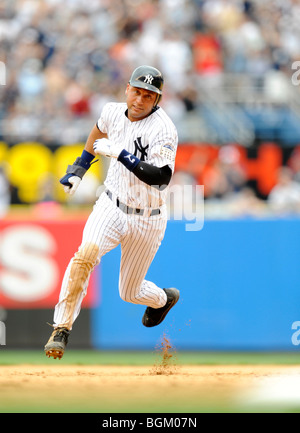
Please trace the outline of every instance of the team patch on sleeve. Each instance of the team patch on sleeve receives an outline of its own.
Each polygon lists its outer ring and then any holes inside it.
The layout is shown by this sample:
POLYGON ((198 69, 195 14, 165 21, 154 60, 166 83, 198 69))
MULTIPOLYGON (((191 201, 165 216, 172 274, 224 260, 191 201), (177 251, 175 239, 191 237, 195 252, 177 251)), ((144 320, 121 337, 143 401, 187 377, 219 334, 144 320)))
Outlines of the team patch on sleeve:
POLYGON ((175 160, 175 152, 174 147, 170 144, 164 144, 163 146, 162 144, 160 151, 160 155, 168 160, 173 161, 175 160))

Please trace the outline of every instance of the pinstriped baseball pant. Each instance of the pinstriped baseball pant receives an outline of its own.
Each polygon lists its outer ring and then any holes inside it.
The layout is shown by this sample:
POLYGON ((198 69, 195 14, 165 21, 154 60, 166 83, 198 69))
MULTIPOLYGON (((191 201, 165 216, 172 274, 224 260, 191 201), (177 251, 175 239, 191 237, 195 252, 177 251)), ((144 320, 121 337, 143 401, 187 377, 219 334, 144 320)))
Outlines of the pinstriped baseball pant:
POLYGON ((124 214, 106 194, 102 193, 88 219, 83 232, 82 243, 67 267, 62 283, 59 299, 54 312, 54 325, 71 329, 80 311, 83 299, 86 294, 91 273, 100 262, 102 256, 121 244, 121 258, 119 282, 119 294, 124 301, 156 308, 164 306, 166 302, 166 293, 152 282, 144 279, 164 236, 167 221, 166 212, 162 210, 162 214, 149 217, 124 214))

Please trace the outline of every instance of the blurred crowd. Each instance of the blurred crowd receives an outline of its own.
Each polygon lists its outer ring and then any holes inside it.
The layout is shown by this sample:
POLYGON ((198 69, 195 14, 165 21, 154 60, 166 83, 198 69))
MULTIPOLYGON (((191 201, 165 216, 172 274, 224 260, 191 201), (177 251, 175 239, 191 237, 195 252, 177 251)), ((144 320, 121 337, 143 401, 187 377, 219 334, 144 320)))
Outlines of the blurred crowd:
MULTIPOLYGON (((300 147, 296 147, 290 154, 285 165, 279 165, 274 177, 274 184, 266 194, 262 194, 258 187, 254 185, 247 177, 247 169, 238 152, 236 146, 229 144, 221 147, 218 156, 206 170, 202 182, 204 190, 198 190, 197 198, 197 183, 193 174, 192 163, 189 171, 176 171, 171 182, 171 187, 177 185, 193 185, 194 191, 192 198, 201 213, 203 205, 205 217, 219 219, 247 217, 254 218, 287 217, 300 216, 300 147)), ((189 201, 192 197, 187 194, 185 198, 189 201)), ((190 204, 186 202, 186 208, 191 209, 190 204)))
MULTIPOLYGON (((124 89, 133 69, 139 64, 151 64, 162 70, 165 76, 164 96, 161 104, 180 127, 183 118, 191 133, 195 124, 200 125, 202 121, 195 114, 202 103, 208 89, 223 91, 226 76, 247 77, 247 92, 257 88, 275 104, 283 103, 291 92, 299 92, 299 87, 291 85, 292 63, 300 59, 300 0, 159 0, 2 0, 0 4, 0 60, 6 67, 6 85, 0 86, 0 139, 10 143, 31 140, 64 145, 84 141, 106 102, 124 100, 124 89)), ((219 177, 214 182, 220 190, 211 194, 212 199, 228 197, 232 190, 233 176, 237 175, 240 186, 233 190, 243 191, 242 199, 261 209, 261 202, 257 203, 252 191, 247 186, 240 167, 239 173, 226 172, 225 165, 219 162, 219 177)), ((299 173, 292 166, 278 177, 278 188, 285 186, 289 177, 295 184, 294 198, 298 195, 299 173)), ((272 206, 278 200, 274 191, 272 206)))
POLYGON ((163 104, 175 121, 194 110, 201 102, 201 88, 222 88, 226 74, 241 74, 251 78, 251 83, 268 93, 277 101, 287 97, 291 87, 291 64, 300 58, 300 0, 173 0, 46 0, 2 0, 0 4, 0 60, 6 64, 6 85, 1 87, 0 118, 6 121, 1 123, 0 134, 4 139, 37 138, 43 140, 66 143, 83 140, 106 100, 119 100, 124 98, 124 87, 133 69, 139 64, 152 64, 163 70, 166 80, 163 104))

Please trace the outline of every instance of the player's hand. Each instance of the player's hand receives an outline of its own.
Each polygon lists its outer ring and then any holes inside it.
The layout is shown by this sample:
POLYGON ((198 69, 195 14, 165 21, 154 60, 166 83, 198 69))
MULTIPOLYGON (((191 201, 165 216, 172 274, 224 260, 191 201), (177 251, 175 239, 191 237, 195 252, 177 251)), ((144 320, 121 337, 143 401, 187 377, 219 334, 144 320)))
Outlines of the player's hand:
POLYGON ((108 157, 118 158, 119 155, 123 149, 123 148, 117 145, 108 139, 104 138, 100 139, 98 139, 94 142, 93 147, 95 153, 98 154, 108 157))
POLYGON ((67 174, 61 178, 60 181, 60 182, 63 186, 65 193, 67 193, 71 195, 73 195, 77 189, 82 179, 78 176, 71 174, 67 174))

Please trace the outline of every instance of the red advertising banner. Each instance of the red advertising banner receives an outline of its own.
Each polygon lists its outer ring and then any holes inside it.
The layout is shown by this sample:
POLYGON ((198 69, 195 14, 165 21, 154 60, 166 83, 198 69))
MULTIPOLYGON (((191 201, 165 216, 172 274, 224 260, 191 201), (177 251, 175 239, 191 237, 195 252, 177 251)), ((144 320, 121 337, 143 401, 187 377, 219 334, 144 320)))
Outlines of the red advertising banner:
MULTIPOLYGON (((81 243, 83 227, 86 221, 59 221, 29 221, 0 221, 0 307, 7 308, 53 308, 58 301, 62 281, 66 267, 81 243)), ((87 294, 81 307, 90 307, 96 302, 96 287, 95 278, 92 274, 87 294)))

